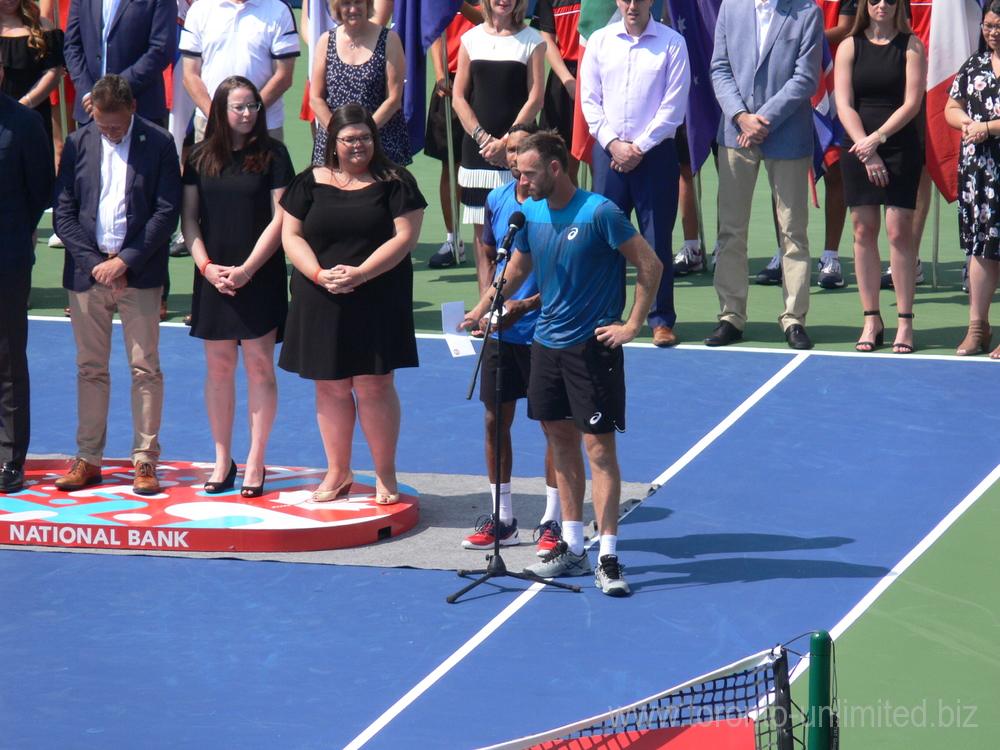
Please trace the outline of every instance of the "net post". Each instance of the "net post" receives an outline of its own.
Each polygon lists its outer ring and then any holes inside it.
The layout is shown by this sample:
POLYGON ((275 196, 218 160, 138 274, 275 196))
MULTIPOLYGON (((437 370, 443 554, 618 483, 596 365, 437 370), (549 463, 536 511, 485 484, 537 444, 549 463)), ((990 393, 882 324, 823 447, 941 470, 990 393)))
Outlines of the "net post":
POLYGON ((809 712, 808 717, 807 750, 831 750, 832 709, 831 700, 831 649, 832 639, 827 631, 814 631, 810 640, 809 683, 809 712))

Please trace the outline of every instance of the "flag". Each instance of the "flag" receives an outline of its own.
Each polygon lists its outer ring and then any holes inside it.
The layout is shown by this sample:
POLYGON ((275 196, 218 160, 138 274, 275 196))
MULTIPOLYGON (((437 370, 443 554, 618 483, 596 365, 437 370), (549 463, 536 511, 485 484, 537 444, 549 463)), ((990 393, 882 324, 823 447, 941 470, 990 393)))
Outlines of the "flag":
POLYGON ((721 113, 710 78, 710 65, 714 47, 714 36, 721 0, 668 0, 670 13, 674 28, 683 35, 687 44, 691 75, 691 84, 685 120, 692 171, 697 172, 709 156, 712 142, 717 135, 721 113))
MULTIPOLYGON (((961 133, 946 122, 943 112, 954 77, 976 48, 982 12, 976 0, 932 0, 927 38, 922 40, 928 48, 926 163, 931 176, 947 202, 954 202, 958 195, 957 165, 961 133)), ((924 25, 918 25, 917 3, 913 2, 915 32, 924 25)))
POLYGON ((439 38, 461 7, 463 0, 396 0, 393 17, 395 24, 393 28, 400 35, 406 60, 406 74, 402 108, 408 127, 411 149, 415 153, 423 148, 425 136, 426 100, 426 53, 435 40, 439 38))
POLYGON ((839 158, 839 147, 842 143, 844 131, 837 114, 834 92, 834 63, 829 44, 824 37, 823 44, 822 74, 816 94, 812 97, 813 117, 815 132, 814 157, 813 172, 817 180, 825 174, 827 167, 839 158))

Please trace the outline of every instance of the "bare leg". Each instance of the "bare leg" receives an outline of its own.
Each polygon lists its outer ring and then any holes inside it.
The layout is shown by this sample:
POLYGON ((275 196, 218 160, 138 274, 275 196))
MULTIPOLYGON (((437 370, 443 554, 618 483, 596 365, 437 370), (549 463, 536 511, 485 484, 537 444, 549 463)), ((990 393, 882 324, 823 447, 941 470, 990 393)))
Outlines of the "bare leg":
POLYGON ((590 465, 592 478, 592 494, 599 535, 617 535, 621 485, 621 478, 617 457, 615 432, 600 434, 584 434, 584 444, 590 465))
POLYGON ((970 322, 977 320, 988 321, 991 302, 998 285, 998 276, 1000 276, 1000 262, 986 259, 979 256, 971 256, 970 263, 970 322))
POLYGON ((679 192, 679 207, 684 241, 699 240, 699 231, 693 174, 690 165, 681 164, 680 169, 679 192))
MULTIPOLYGON (((879 206, 859 206, 851 209, 851 215, 854 238, 854 248, 855 270, 863 311, 880 310, 879 301, 881 268, 878 244, 878 239, 881 223, 879 206)), ((873 342, 881 329, 878 316, 865 316, 864 327, 858 342, 873 342)))
POLYGON ((449 234, 454 231, 454 224, 452 208, 450 185, 450 179, 447 160, 441 162, 441 171, 439 185, 439 192, 442 214, 446 230, 449 234))
POLYGON ((276 337, 276 329, 260 338, 242 341, 243 359, 248 381, 248 414, 251 441, 244 477, 244 485, 257 487, 263 483, 266 448, 277 410, 278 398, 274 366, 274 352, 276 337))
POLYGON ((401 414, 399 398, 394 386, 393 377, 392 373, 385 375, 375 375, 355 376, 352 381, 357 399, 357 411, 359 420, 369 446, 375 466, 377 492, 390 494, 398 492, 395 459, 400 428, 401 414))
POLYGON ((342 380, 328 381, 315 381, 317 417, 320 432, 328 462, 328 471, 317 491, 330 491, 340 486, 346 477, 350 467, 353 433, 356 416, 356 411, 351 377, 342 380))
MULTIPOLYGON (((516 411, 516 400, 501 404, 501 447, 502 451, 501 460, 501 472, 500 483, 507 483, 511 482, 512 464, 512 448, 510 430, 516 411)), ((495 403, 487 403, 486 408, 485 422, 486 432, 486 459, 488 476, 491 484, 497 483, 496 470, 495 471, 497 446, 495 437, 496 423, 495 403)))
POLYGON ((824 180, 825 184, 825 249, 838 251, 842 237, 847 209, 844 196, 842 174, 839 159, 828 167, 824 180))
POLYGON ((215 466, 209 481, 214 482, 222 482, 228 473, 232 459, 231 451, 233 426, 235 407, 235 372, 238 361, 238 351, 237 342, 233 340, 217 341, 206 340, 204 344, 205 348, 207 373, 204 389, 207 413, 215 447, 215 466))
MULTIPOLYGON (((915 210, 912 215, 912 234, 916 257, 919 257, 919 252, 926 223, 929 214, 931 201, 933 182, 925 165, 921 173, 915 210)), ((892 273, 895 274, 895 268, 892 273)))
MULTIPOLYGON (((915 290, 916 268, 918 254, 913 232, 914 224, 914 211, 896 207, 886 207, 886 229, 890 247, 890 264, 893 269, 893 280, 899 314, 912 313, 915 290)), ((913 319, 899 317, 898 329, 894 343, 894 352, 898 349, 897 344, 913 345, 913 319)))
POLYGON ((570 420, 542 421, 542 426, 547 438, 547 444, 552 453, 557 486, 559 490, 563 521, 583 521, 583 501, 585 489, 585 477, 583 455, 581 444, 582 434, 570 420))
POLYGON ((493 274, 495 270, 495 266, 486 256, 485 248, 482 242, 482 238, 484 226, 481 224, 473 224, 474 234, 473 242, 474 256, 477 274, 480 298, 482 297, 493 282, 493 274))

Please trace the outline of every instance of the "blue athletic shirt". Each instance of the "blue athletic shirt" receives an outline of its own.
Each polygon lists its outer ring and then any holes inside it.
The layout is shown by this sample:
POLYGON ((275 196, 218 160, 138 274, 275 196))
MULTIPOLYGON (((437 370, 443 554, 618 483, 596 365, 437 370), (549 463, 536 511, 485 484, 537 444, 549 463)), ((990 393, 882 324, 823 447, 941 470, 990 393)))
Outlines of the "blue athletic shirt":
MULTIPOLYGON (((483 244, 496 247, 508 230, 510 217, 522 208, 516 197, 516 180, 492 190, 487 197, 483 235, 483 244)), ((507 330, 503 331, 503 341, 516 344, 531 345, 540 311, 536 309, 524 315, 507 330)), ((525 299, 538 293, 538 288, 533 271, 514 295, 510 296, 505 295, 505 299, 520 300, 525 299)), ((503 261, 497 265, 497 276, 507 262, 503 261)), ((495 332, 492 337, 498 338, 495 332)))
POLYGON ((548 348, 559 349, 571 347, 592 338, 596 327, 620 321, 625 305, 625 259, 616 249, 638 233, 622 211, 611 201, 597 194, 578 189, 567 206, 557 211, 550 210, 546 201, 527 200, 521 208, 526 217, 526 225, 517 235, 515 243, 518 250, 532 255, 535 276, 541 292, 542 308, 535 330, 535 340, 548 348))

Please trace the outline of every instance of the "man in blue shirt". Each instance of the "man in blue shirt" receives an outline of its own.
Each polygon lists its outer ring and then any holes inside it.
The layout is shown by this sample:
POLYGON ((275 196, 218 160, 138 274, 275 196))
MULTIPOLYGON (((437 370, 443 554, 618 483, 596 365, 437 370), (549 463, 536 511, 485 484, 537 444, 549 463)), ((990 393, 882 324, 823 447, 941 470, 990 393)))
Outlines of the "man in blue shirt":
MULTIPOLYGON (((462 547, 473 550, 492 549, 498 532, 501 546, 513 546, 520 543, 517 522, 513 515, 511 494, 512 452, 510 432, 518 400, 527 396, 531 362, 531 346, 541 303, 534 275, 530 274, 518 290, 504 299, 505 312, 498 326, 502 334, 502 342, 495 333, 485 341, 480 396, 486 411, 486 456, 491 498, 496 495, 496 392, 497 370, 502 368, 501 422, 502 463, 500 473, 500 523, 497 531, 491 514, 477 526, 476 532, 463 540, 462 547)), ((483 243, 486 260, 496 267, 493 276, 498 277, 507 261, 496 262, 497 237, 505 236, 512 215, 520 210, 528 197, 526 188, 519 183, 520 173, 516 166, 517 146, 522 138, 539 131, 534 122, 516 124, 507 132, 506 151, 514 180, 490 192, 486 201, 483 243)), ((547 449, 545 461, 546 510, 536 531, 538 535, 538 556, 544 556, 556 545, 561 534, 561 509, 551 452, 547 449)), ((482 331, 486 329, 486 320, 481 322, 482 331)))
MULTIPOLYGON (((585 476, 581 441, 585 448, 593 479, 592 493, 600 538, 599 564, 595 572, 597 586, 611 597, 629 594, 616 553, 618 510, 621 487, 615 432, 625 430, 625 388, 622 346, 637 337, 653 303, 663 269, 653 250, 611 201, 575 187, 567 176, 567 150, 561 138, 549 132, 524 137, 518 147, 519 180, 532 199, 522 206, 527 223, 516 239, 516 248, 508 268, 507 292, 515 292, 533 268, 540 291, 542 306, 533 341, 531 374, 528 395, 531 417, 541 421, 554 460, 564 519, 562 539, 539 563, 524 570, 542 577, 586 575, 592 568, 584 548, 583 511, 585 476), (621 321, 625 300, 625 260, 637 268, 635 300, 626 322, 621 321)), ((475 325, 489 305, 489 292, 466 318, 463 327, 475 325)))

